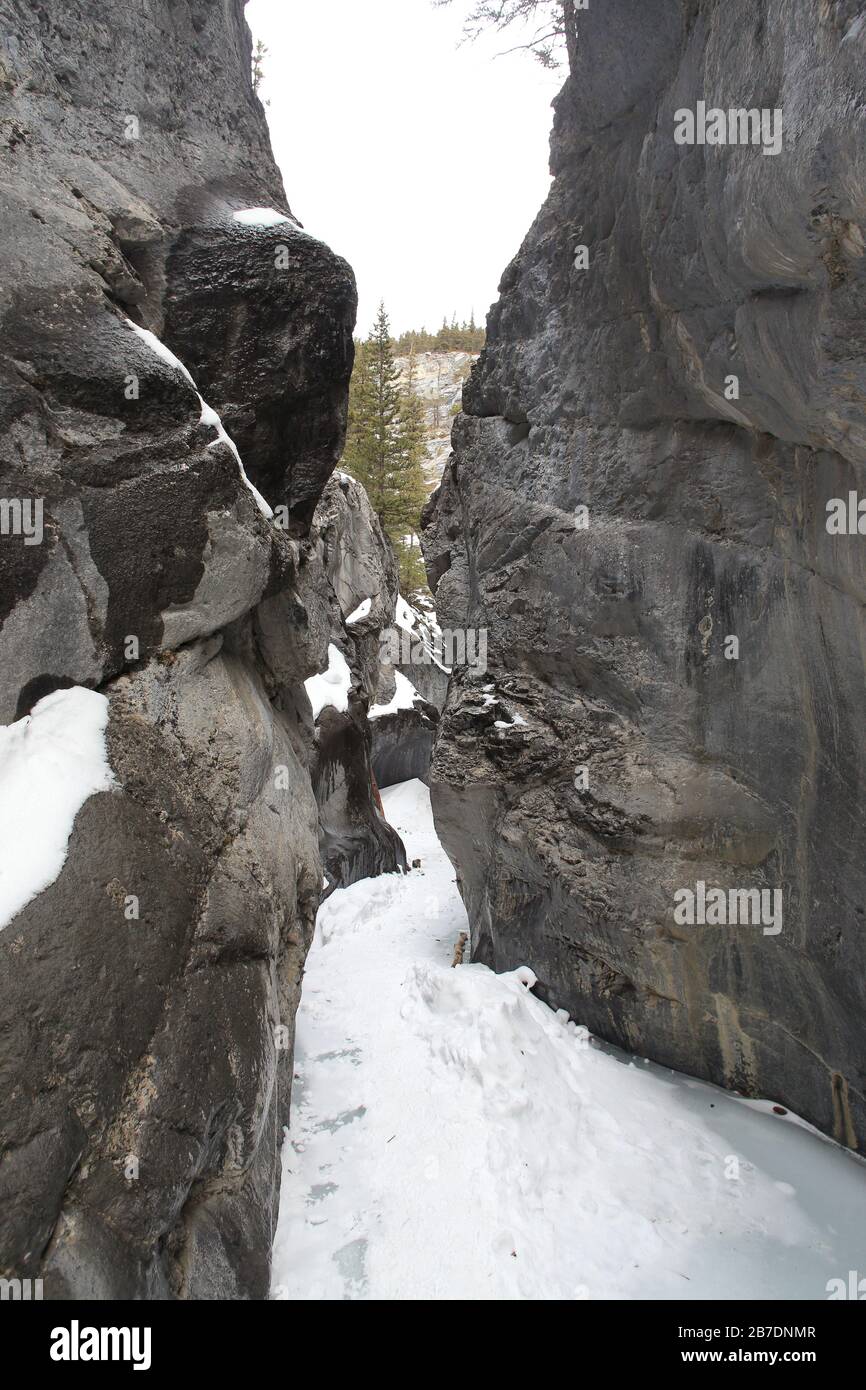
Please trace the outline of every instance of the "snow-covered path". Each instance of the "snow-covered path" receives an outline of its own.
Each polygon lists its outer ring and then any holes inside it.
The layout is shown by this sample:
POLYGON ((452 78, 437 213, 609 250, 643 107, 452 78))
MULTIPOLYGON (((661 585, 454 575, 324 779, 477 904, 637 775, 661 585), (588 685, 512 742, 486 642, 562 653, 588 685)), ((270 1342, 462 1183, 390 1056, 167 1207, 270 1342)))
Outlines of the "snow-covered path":
POLYGON ((827 1281, 866 1269, 866 1166, 791 1116, 596 1046, 583 1031, 532 996, 528 970, 497 976, 478 964, 450 968, 454 945, 467 923, 450 864, 435 837, 426 787, 412 781, 382 793, 386 812, 422 869, 365 881, 331 896, 320 912, 299 1010, 292 1123, 285 1149, 281 1210, 274 1250, 273 1297, 288 1299, 394 1299, 827 1298, 827 1281))

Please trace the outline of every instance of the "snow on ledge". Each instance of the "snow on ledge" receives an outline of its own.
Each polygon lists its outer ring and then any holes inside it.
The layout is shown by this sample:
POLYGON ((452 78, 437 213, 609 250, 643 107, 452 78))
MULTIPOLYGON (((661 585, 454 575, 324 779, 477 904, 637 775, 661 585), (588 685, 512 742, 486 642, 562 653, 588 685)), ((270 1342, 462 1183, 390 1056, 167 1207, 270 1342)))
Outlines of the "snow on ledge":
POLYGON ((437 622, 435 611, 423 613, 414 607, 398 592, 395 613, 395 624, 417 641, 422 643, 430 661, 444 673, 450 676, 451 668, 442 663, 442 631, 437 622))
POLYGON ((368 719, 374 719, 395 713, 400 710, 413 708, 415 700, 420 698, 415 688, 403 673, 395 669, 394 674, 396 686, 395 693, 391 700, 386 704, 376 704, 369 709, 368 719))
POLYGON ((209 443, 208 448, 214 448, 217 443, 221 442, 227 445, 235 457, 242 481, 252 495, 261 514, 268 520, 273 519, 273 510, 258 490, 252 483, 247 476, 236 444, 228 434, 218 413, 199 396, 201 407, 200 423, 215 429, 217 433, 217 439, 209 443))
POLYGON ((281 224, 295 225, 290 218, 272 208, 262 207, 255 207, 236 211, 233 214, 233 220, 241 225, 251 227, 269 227, 281 224))
POLYGON ((312 707, 314 720, 318 719, 320 713, 326 706, 332 706, 340 712, 346 712, 348 708, 348 697, 352 679, 350 669, 344 656, 334 644, 329 644, 328 651, 329 664, 326 672, 315 675, 305 681, 305 688, 312 707))
POLYGON ((136 324, 126 317, 125 322, 136 334, 143 341, 147 344, 157 357, 170 367, 181 372, 190 385, 197 391, 194 380, 186 367, 154 333, 136 324))
POLYGON ((81 686, 54 692, 39 701, 29 716, 7 726, 0 726, 0 931, 8 924, 25 905, 57 879, 66 860, 69 841, 77 813, 91 795, 117 786, 107 755, 104 736, 108 720, 108 702, 105 696, 81 686))
POLYGON ((361 621, 367 617, 371 610, 372 602, 371 598, 365 598, 361 603, 344 621, 347 627, 361 621))
POLYGON ((399 592, 396 599, 395 619, 396 624, 412 635, 416 635, 416 623, 418 615, 399 592))
POLYGON ((237 447, 225 429, 218 412, 205 402, 187 368, 156 335, 127 318, 125 322, 150 348, 159 359, 175 370, 179 370, 195 391, 201 406, 200 424, 216 429, 217 439, 210 443, 207 448, 214 448, 220 441, 229 447, 236 460, 242 482, 251 493, 261 514, 268 520, 273 519, 273 510, 247 476, 237 447))

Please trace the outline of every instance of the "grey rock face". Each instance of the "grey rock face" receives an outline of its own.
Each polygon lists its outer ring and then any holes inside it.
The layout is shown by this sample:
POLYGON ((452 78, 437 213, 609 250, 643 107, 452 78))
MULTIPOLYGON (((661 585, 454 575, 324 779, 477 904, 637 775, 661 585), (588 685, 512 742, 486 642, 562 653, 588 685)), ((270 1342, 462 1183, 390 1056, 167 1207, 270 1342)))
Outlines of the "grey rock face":
POLYGON ((327 706, 320 714, 316 728, 316 755, 313 771, 313 784, 319 811, 320 845, 328 892, 378 874, 405 870, 407 866, 406 852, 400 837, 387 821, 378 795, 371 754, 371 733, 366 717, 366 705, 353 691, 346 713, 327 706))
POLYGON ((580 69, 557 100, 550 195, 504 280, 453 436, 454 452, 428 519, 425 548, 441 623, 488 629, 489 670, 483 681, 464 671, 454 675, 433 767, 433 809, 471 915, 474 957, 501 969, 529 963, 545 996, 602 1036, 673 1067, 785 1103, 846 1144, 861 1147, 866 1137, 863 744, 864 536, 827 533, 827 501, 863 491, 866 459, 866 132, 862 103, 866 37, 857 5, 768 0, 714 4, 614 0, 580 15, 580 69), (675 112, 698 105, 781 110, 784 147, 773 156, 752 145, 675 144, 675 112), (782 892, 782 930, 677 921, 675 893, 706 887, 782 892))
POLYGON ((81 808, 63 873, 0 933, 3 991, 4 1137, 8 1146, 0 1169, 4 1266, 44 1278, 47 1298, 264 1297, 278 1192, 274 1168, 290 1094, 292 1025, 319 896, 316 807, 308 775, 255 673, 214 637, 121 678, 110 687, 109 757, 123 791, 96 795, 81 808), (128 919, 130 894, 139 916, 128 919))
POLYGON ((393 552, 362 486, 341 471, 330 481, 316 511, 313 530, 316 558, 335 594, 330 639, 346 659, 353 679, 346 711, 325 705, 316 720, 313 783, 319 809, 320 847, 329 891, 377 874, 407 869, 406 851, 397 832, 387 823, 378 793, 372 753, 375 723, 366 718, 380 684, 380 634, 392 623, 397 595, 397 571, 393 552))
POLYGON ((368 703, 375 702, 380 683, 380 637, 393 623, 398 591, 397 567, 392 549, 362 485, 340 470, 328 484, 316 511, 314 531, 318 556, 334 592, 339 610, 334 628, 339 643, 346 646, 350 666, 357 674, 360 688, 368 703))
POLYGON ((420 698, 411 709, 401 709, 377 717, 370 721, 372 737, 372 764, 377 786, 383 788, 412 779, 429 782, 430 769, 440 715, 435 707, 420 698))
POLYGON ((441 713, 448 691, 449 671, 445 666, 442 635, 434 619, 414 608, 401 598, 398 603, 393 624, 388 627, 381 644, 378 707, 372 713, 373 766, 378 786, 385 787, 415 778, 427 783, 441 713), (399 677, 405 677, 415 693, 411 707, 390 708, 399 677))
POLYGON ((407 605, 403 612, 405 626, 396 630, 395 636, 399 642, 399 648, 394 654, 400 657, 394 663, 395 669, 402 672, 424 700, 438 712, 444 708, 454 654, 446 650, 445 638, 439 626, 431 616, 407 605))
MULTIPOLYGON (((45 693, 77 683, 101 689, 109 698, 108 754, 120 788, 93 796, 79 810, 62 873, 0 931, 0 1274, 44 1277, 46 1297, 265 1297, 279 1179, 279 1143, 288 1112, 294 1011, 322 882, 312 720, 302 681, 323 667, 338 606, 308 522, 342 447, 356 295, 348 266, 291 222, 263 228, 238 226, 231 212, 253 206, 289 213, 249 74, 250 44, 241 1, 151 0, 132 9, 83 0, 34 6, 3 0, 0 230, 6 261, 0 287, 0 498, 17 506, 0 514, 0 723, 25 716, 45 693), (287 515, 285 528, 267 519, 243 480, 234 450, 203 413, 198 391, 237 433, 248 474, 287 515), (192 371, 196 383, 126 323, 127 316, 157 335, 192 371), (13 523, 36 500, 45 508, 39 544, 13 523), (277 268, 276 242, 288 245, 290 272, 277 268)), ((360 854, 376 808, 370 778, 357 788, 360 854)))
POLYGON ((287 502, 296 528, 306 530, 335 462, 335 439, 342 443, 346 422, 346 380, 351 374, 354 352, 352 334, 358 302, 351 268, 325 245, 291 224, 249 229, 216 214, 212 225, 185 230, 174 246, 167 269, 171 288, 166 297, 166 335, 192 372, 206 399, 221 400, 224 425, 240 449, 249 476, 266 497, 276 496, 287 502))

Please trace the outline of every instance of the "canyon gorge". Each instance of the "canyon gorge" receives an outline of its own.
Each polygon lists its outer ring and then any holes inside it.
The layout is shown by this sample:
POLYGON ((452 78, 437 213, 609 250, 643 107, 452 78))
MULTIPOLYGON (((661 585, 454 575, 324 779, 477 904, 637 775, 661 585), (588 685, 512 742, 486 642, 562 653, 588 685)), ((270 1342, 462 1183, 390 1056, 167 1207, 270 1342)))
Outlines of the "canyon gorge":
POLYGON ((550 195, 502 278, 481 358, 459 353, 449 366, 421 539, 436 616, 409 607, 399 593, 394 553, 362 486, 341 469, 358 299, 352 267, 293 215, 253 83, 244 0, 148 0, 133 11, 90 0, 2 0, 0 232, 5 257, 0 298, 0 833, 0 1276, 43 1279, 51 1299, 267 1299, 303 970, 321 903, 363 879, 417 873, 378 792, 416 778, 429 784, 435 822, 469 919, 466 960, 533 978, 533 995, 611 1045, 748 1097, 770 1098, 854 1152, 866 1141, 864 755, 857 731, 866 701, 863 538, 826 526, 828 502, 866 490, 866 24, 855 0, 617 0, 582 12, 577 60, 554 105, 550 195), (781 148, 677 143, 675 112, 701 103, 781 111, 781 148), (677 919, 678 895, 701 890, 778 895, 778 924, 677 919), (31 851, 41 788, 58 803, 54 867, 31 851), (483 663, 433 660, 438 626, 483 641, 483 663))

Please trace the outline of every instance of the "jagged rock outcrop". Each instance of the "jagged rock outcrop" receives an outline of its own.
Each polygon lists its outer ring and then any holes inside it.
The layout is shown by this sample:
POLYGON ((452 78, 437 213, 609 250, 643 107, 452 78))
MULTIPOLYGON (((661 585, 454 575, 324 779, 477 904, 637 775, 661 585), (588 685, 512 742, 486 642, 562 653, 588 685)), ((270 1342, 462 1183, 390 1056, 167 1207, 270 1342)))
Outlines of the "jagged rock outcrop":
POLYGON ((285 223, 252 231, 248 226, 222 223, 185 229, 173 247, 168 266, 165 336, 187 365, 206 399, 220 401, 223 423, 245 459, 253 460, 255 481, 267 497, 278 496, 289 505, 292 531, 306 531, 334 463, 334 441, 345 427, 345 380, 352 370, 353 346, 347 323, 355 321, 355 284, 344 263, 323 243, 285 223))
POLYGON ((44 1297, 265 1297, 278 1191, 280 1135, 289 1107, 294 1012, 321 887, 312 721, 303 681, 326 668, 336 600, 308 524, 342 447, 356 299, 350 267, 297 225, 289 212, 250 78, 250 41, 241 0, 150 0, 133 8, 3 0, 0 227, 5 257, 0 300, 0 723, 24 718, 49 692, 80 684, 108 696, 107 753, 116 784, 82 803, 60 874, 0 928, 0 1274, 44 1279, 44 1297), (275 209, 237 220, 238 210, 275 209))
POLYGON ((377 784, 384 787, 416 778, 427 783, 441 713, 447 693, 450 669, 444 663, 442 635, 433 615, 420 611, 399 595, 390 627, 382 635, 380 645, 380 673, 377 703, 370 712, 373 748, 373 766, 377 784))
POLYGON ((324 492, 314 518, 317 557, 334 591, 328 677, 307 682, 316 715, 316 760, 313 779, 320 811, 321 848, 329 888, 344 886, 361 878, 406 867, 405 849, 395 831, 385 822, 377 790, 413 778, 427 778, 448 675, 434 651, 435 627, 399 595, 397 567, 393 551, 361 484, 340 470, 324 492))
POLYGON ((778 0, 609 1, 579 14, 579 68, 556 101, 551 194, 503 281, 488 326, 488 346, 467 388, 441 490, 428 519, 425 550, 441 623, 488 629, 488 673, 454 673, 431 782, 436 819, 470 912, 474 957, 505 970, 526 962, 538 974, 542 995, 609 1040, 676 1068, 785 1103, 848 1145, 866 1141, 864 761, 864 536, 828 533, 828 501, 863 495, 866 458, 866 119, 861 99, 866 68, 866 32, 859 4, 778 0), (755 144, 676 144, 675 113, 699 105, 781 112, 782 149, 771 155, 755 144), (701 883, 724 890, 781 892, 782 926, 677 921, 678 893, 701 883))
POLYGON ((371 725, 367 716, 381 683, 380 636, 393 622, 398 584, 395 557, 362 485, 341 471, 330 481, 316 511, 314 525, 318 559, 335 595, 331 633, 331 686, 317 678, 308 684, 316 715, 313 783, 319 810, 321 852, 329 891, 380 873, 406 869, 406 853, 400 837, 385 819, 373 770, 371 725))

